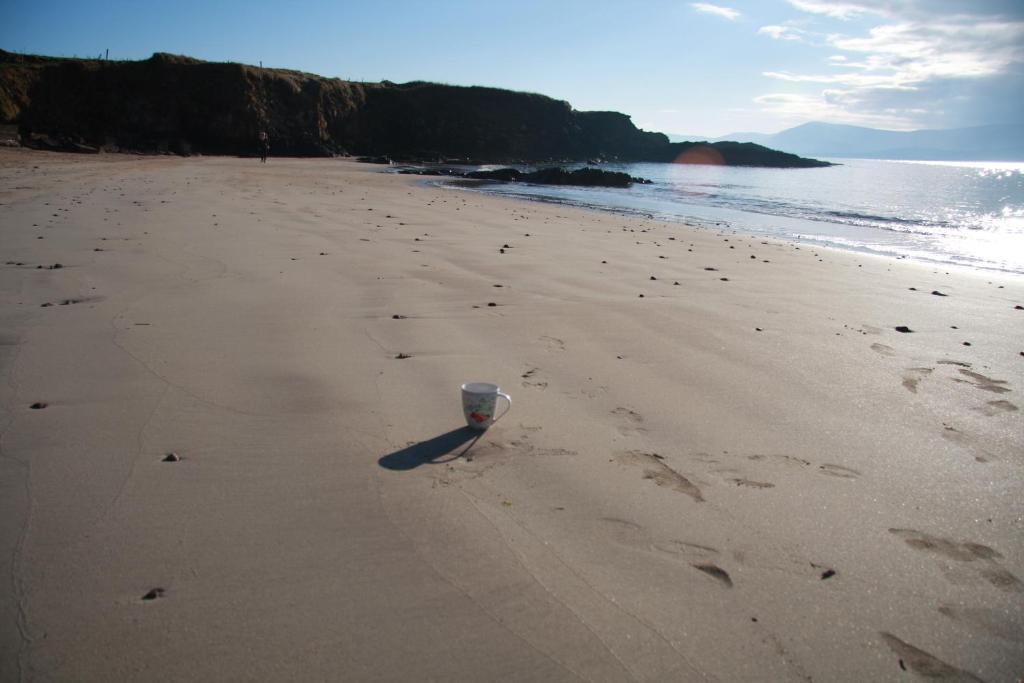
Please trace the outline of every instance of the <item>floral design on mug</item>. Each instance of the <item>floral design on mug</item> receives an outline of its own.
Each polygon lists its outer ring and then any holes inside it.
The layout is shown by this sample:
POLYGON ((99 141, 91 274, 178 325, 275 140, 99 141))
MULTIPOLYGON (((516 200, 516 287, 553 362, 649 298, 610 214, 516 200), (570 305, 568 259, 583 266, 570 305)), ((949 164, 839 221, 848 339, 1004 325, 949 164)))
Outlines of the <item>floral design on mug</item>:
MULTIPOLYGON (((475 382, 462 385, 462 396, 463 414, 469 426, 475 429, 486 429, 496 421, 496 403, 499 396, 511 404, 511 400, 506 394, 502 393, 497 385, 483 382, 475 382)), ((507 407, 498 417, 508 411, 507 407)))

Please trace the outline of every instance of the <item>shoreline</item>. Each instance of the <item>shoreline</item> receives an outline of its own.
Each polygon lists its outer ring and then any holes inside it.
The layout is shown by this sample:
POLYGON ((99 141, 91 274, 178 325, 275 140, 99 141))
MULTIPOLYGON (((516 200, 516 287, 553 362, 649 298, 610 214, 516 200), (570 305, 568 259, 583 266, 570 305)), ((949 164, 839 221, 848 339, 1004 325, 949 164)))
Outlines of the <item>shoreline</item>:
MULTIPOLYGON (((998 259, 996 245, 986 243, 996 238, 984 230, 976 230, 968 223, 953 225, 928 225, 894 216, 876 215, 876 210, 860 215, 867 207, 857 207, 847 220, 835 220, 829 216, 837 209, 820 204, 820 196, 806 206, 789 205, 789 200, 743 199, 730 195, 730 189, 724 189, 725 197, 711 203, 696 201, 674 193, 666 184, 664 164, 609 164, 598 168, 654 177, 656 188, 636 187, 629 190, 610 190, 603 188, 565 187, 518 183, 503 183, 466 189, 494 195, 583 207, 629 216, 675 223, 725 226, 740 233, 806 244, 819 248, 833 248, 857 253, 876 254, 928 264, 972 268, 985 272, 1024 275, 1024 263, 998 259), (776 206, 754 206, 762 201, 782 202, 776 206)), ((711 180, 705 171, 690 179, 701 192, 715 192, 706 183, 754 183, 756 178, 739 179, 719 178, 711 180)), ((1016 228, 1006 225, 1008 233, 998 238, 1011 248, 1016 228)), ((456 181, 443 176, 427 181, 442 186, 456 181)), ((767 169, 743 169, 737 167, 725 171, 726 175, 767 169)), ((786 169, 786 175, 800 171, 822 172, 818 169, 786 169)), ((888 164, 895 163, 887 160, 850 160, 888 164)), ((847 200, 842 197, 832 197, 837 207, 847 200)), ((461 171, 475 168, 458 166, 461 171)), ((566 167, 587 166, 583 163, 566 167)))
MULTIPOLYGON (((864 247, 843 246, 828 240, 816 241, 810 238, 782 237, 771 233, 734 227, 732 224, 720 225, 708 222, 700 224, 701 219, 695 216, 675 218, 608 206, 589 205, 538 196, 492 193, 480 188, 493 181, 422 179, 421 183, 425 186, 477 192, 491 196, 512 197, 521 201, 569 207, 585 211, 614 215, 629 219, 654 221, 700 231, 716 231, 741 236, 756 237, 790 245, 800 245, 852 255, 911 263, 924 267, 940 267, 952 269, 965 276, 1003 276, 1013 278, 1024 278, 1024 273, 1005 269, 916 257, 902 256, 895 252, 883 252, 864 247)), ((770 222, 771 216, 764 214, 766 222, 770 222)))
POLYGON ((13 579, 0 593, 0 679, 246 678, 363 679, 726 680, 893 679, 907 670, 1007 681, 1021 674, 1024 459, 1024 347, 1024 282, 1017 276, 934 272, 934 267, 584 210, 425 187, 408 178, 340 160, 103 158, 0 150, 0 250, 0 329, 0 431, 3 571, 13 579), (513 396, 513 410, 458 458, 458 385, 491 380, 513 396))

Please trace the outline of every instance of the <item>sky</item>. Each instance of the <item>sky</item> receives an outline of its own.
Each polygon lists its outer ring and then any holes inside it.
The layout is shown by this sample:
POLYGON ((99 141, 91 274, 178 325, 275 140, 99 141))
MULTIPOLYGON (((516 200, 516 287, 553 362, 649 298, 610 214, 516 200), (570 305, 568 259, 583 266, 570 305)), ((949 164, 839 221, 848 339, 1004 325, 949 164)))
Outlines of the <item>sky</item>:
POLYGON ((61 56, 95 57, 109 50, 110 59, 143 59, 158 51, 183 54, 211 61, 230 61, 293 69, 352 80, 403 82, 421 80, 461 85, 485 85, 539 93, 568 102, 577 110, 620 110, 645 130, 714 137, 733 132, 776 132, 811 120, 902 130, 1024 122, 1024 0, 768 0, 696 2, 673 0, 516 0, 376 0, 372 2, 307 0, 284 3, 255 0, 179 0, 156 3, 143 0, 0 0, 5 20, 0 25, 0 48, 16 52, 61 56))

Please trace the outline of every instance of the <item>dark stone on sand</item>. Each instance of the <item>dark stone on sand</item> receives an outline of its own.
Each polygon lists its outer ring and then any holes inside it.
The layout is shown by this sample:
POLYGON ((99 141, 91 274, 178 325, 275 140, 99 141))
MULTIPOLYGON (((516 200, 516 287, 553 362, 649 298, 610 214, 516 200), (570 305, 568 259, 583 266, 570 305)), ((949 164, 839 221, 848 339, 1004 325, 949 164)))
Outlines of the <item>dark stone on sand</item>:
POLYGON ((913 330, 906 326, 897 326, 894 328, 897 332, 906 333, 911 333, 914 331, 913 330))
POLYGON ((675 286, 679 286, 681 284, 677 281, 676 281, 672 284, 675 286))
POLYGON ((181 458, 175 453, 171 452, 166 455, 162 460, 162 462, 179 462, 181 458))
POLYGON ((1020 305, 1016 305, 1014 308, 1016 309, 1014 310, 1024 310, 1024 306, 1020 305))
POLYGON ((650 280, 652 281, 656 281, 657 279, 654 275, 650 276, 650 280))
POLYGON ((910 286, 909 291, 918 291, 916 287, 911 287, 910 286))
POLYGON ((490 302, 486 305, 489 307, 496 307, 498 303, 494 302, 490 302))
POLYGON ((759 327, 756 327, 755 330, 756 331, 760 332, 764 330, 763 329, 759 327))
POLYGON ((707 271, 717 271, 718 269, 714 267, 704 267, 704 270, 707 271))
POLYGON ((828 579, 836 575, 836 571, 832 569, 829 569, 822 573, 821 577, 822 581, 828 579))
POLYGON ((141 599, 145 601, 149 601, 164 597, 165 589, 158 587, 152 589, 143 595, 141 599))
POLYGON ((41 307, 48 307, 53 306, 53 303, 49 302, 47 302, 42 304, 41 303, 41 307))
POLYGON ((46 408, 48 404, 44 402, 36 402, 30 405, 30 409, 37 410, 46 408))
POLYGON ((937 296, 944 297, 949 296, 937 290, 933 290, 930 294, 937 296))
POLYGON ((53 269, 62 269, 64 266, 60 263, 55 263, 48 268, 53 269))
POLYGON ((393 358, 398 359, 406 359, 411 358, 411 356, 407 354, 403 353, 400 353, 393 358))
POLYGON ((965 341, 961 343, 963 344, 961 345, 966 346, 971 346, 973 345, 969 342, 965 341))
POLYGON ((720 281, 726 282, 729 281, 729 278, 725 277, 723 277, 719 279, 721 280, 720 281))
POLYGON ((645 296, 644 294, 640 294, 639 293, 638 298, 644 298, 645 296))
POLYGON ((500 248, 499 251, 499 253, 504 254, 505 252, 504 248, 500 248))
POLYGON ((407 316, 399 314, 394 314, 393 316, 392 314, 392 319, 400 320, 401 319, 405 319, 408 317, 407 316))

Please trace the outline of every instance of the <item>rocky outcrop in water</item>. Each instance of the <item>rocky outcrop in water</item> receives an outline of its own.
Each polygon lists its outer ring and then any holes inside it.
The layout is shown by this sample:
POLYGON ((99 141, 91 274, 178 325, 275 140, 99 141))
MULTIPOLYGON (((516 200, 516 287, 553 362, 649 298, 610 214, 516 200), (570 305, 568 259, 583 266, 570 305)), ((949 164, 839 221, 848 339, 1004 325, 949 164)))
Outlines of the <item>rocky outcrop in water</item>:
POLYGON ((504 168, 491 170, 464 172, 448 167, 402 169, 399 173, 432 176, 457 177, 475 180, 484 180, 502 182, 521 182, 537 184, 625 188, 635 184, 650 184, 651 180, 630 176, 625 173, 592 168, 582 168, 571 171, 558 167, 540 169, 530 172, 525 172, 512 168, 504 168))
POLYGON ((469 160, 496 163, 595 159, 792 167, 828 165, 754 145, 670 143, 665 135, 640 130, 621 112, 577 112, 566 102, 536 94, 481 87, 463 87, 420 82, 402 84, 349 82, 300 72, 230 63, 214 63, 161 53, 140 61, 112 61, 36 57, 0 51, 0 124, 17 124, 22 145, 81 151, 116 150, 156 153, 256 154, 259 131, 269 132, 272 155, 321 156, 339 154, 371 155, 401 161, 469 160))

